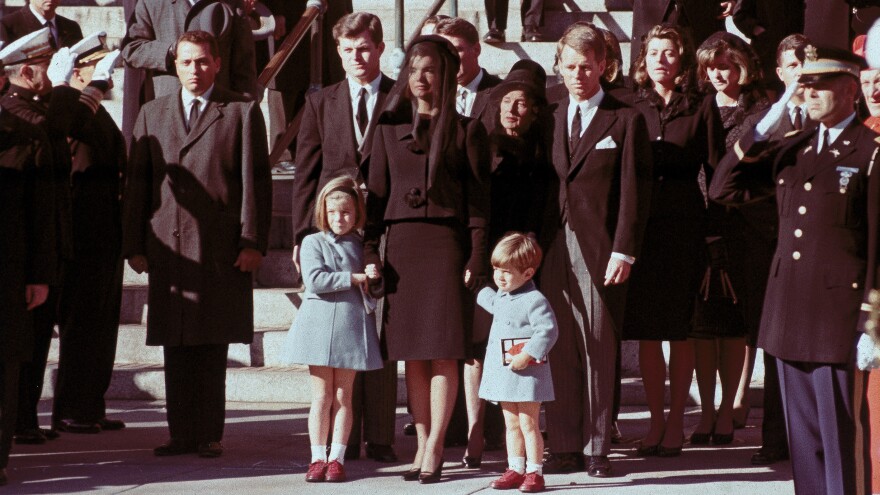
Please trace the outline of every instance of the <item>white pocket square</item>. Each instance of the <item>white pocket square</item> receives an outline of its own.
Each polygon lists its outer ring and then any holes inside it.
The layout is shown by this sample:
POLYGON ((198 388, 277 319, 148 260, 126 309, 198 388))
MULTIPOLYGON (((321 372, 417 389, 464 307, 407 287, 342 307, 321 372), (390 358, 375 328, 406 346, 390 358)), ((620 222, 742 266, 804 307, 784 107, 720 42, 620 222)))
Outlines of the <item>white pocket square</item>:
POLYGON ((610 136, 606 136, 605 138, 600 141, 596 144, 595 149, 599 150, 602 149, 613 149, 617 148, 617 144, 610 136))

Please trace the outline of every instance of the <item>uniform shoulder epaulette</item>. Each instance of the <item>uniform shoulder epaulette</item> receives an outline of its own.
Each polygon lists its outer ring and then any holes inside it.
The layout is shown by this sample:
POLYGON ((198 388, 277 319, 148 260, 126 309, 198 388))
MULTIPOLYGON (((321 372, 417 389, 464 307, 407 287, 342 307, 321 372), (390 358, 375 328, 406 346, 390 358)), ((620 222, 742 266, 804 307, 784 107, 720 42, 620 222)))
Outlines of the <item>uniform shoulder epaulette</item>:
POLYGON ((786 138, 794 136, 802 132, 802 130, 792 130, 785 134, 784 137, 786 138))

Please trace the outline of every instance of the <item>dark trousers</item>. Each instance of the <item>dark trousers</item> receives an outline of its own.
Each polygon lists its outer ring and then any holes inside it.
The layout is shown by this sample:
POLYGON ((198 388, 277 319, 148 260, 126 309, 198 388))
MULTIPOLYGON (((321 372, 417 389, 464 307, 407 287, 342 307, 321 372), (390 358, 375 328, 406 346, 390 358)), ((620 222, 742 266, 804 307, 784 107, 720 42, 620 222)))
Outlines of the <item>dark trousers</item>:
POLYGON ((50 287, 46 302, 33 310, 33 333, 34 343, 33 352, 29 361, 21 364, 19 379, 19 392, 16 431, 20 431, 39 428, 37 407, 42 394, 44 378, 54 327, 57 322, 58 310, 61 291, 61 287, 50 287))
POLYGON ((16 425, 16 415, 19 396, 19 378, 20 364, 16 362, 7 362, 0 359, 0 470, 7 467, 16 425))
POLYGON ((762 438, 762 449, 771 452, 788 452, 787 437, 784 412, 778 375, 776 358, 764 351, 764 367, 765 371, 763 405, 762 438))
POLYGON ((223 436, 225 417, 225 387, 228 344, 216 345, 184 346, 164 346, 164 360, 167 412, 170 438, 184 442, 197 444, 220 441, 223 436))
MULTIPOLYGON (((490 28, 494 29, 503 30, 507 30, 508 8, 509 0, 485 0, 485 7, 487 22, 490 28)), ((543 8, 544 0, 522 0, 521 11, 521 18, 523 27, 530 27, 537 28, 543 24, 543 8)))
POLYGON ((106 416, 104 396, 110 384, 115 359, 121 299, 122 275, 122 263, 118 256, 110 255, 104 257, 82 258, 67 265, 67 276, 60 306, 59 340, 59 363, 53 410, 53 421, 68 419, 83 422, 94 423, 106 416))
POLYGON ((853 384, 854 372, 852 364, 827 364, 792 362, 776 358, 779 380, 789 437, 789 450, 796 494, 800 495, 811 494, 846 495, 856 493, 855 426, 853 404, 853 384))
POLYGON ((394 445, 397 393, 397 361, 386 361, 383 368, 375 370, 357 373, 353 390, 353 425, 348 441, 349 448, 359 449, 361 441, 379 445, 394 445))

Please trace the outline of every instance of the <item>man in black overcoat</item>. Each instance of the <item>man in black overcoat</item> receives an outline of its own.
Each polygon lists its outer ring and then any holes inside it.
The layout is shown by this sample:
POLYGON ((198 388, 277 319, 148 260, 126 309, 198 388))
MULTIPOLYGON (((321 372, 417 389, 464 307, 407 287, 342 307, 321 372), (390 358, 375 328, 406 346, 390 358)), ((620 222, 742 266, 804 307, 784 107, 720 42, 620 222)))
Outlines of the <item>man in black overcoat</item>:
MULTIPOLYGON (((295 237, 293 260, 298 269, 298 248, 304 237, 315 231, 313 221, 316 195, 334 177, 349 176, 363 183, 367 174, 373 131, 386 98, 395 82, 380 72, 380 57, 385 48, 381 22, 377 16, 362 11, 342 17, 333 28, 337 51, 347 75, 345 80, 322 89, 307 98, 297 142, 297 168, 292 193, 292 215, 295 237)), ((368 457, 381 462, 395 462, 397 458, 393 450, 397 385, 397 361, 387 361, 383 369, 357 373, 354 389, 354 420, 346 454, 347 460, 359 457, 362 430, 368 457)))
POLYGON ((457 78, 456 108, 460 115, 477 119, 481 118, 490 100, 491 89, 501 82, 500 78, 491 74, 479 65, 479 59, 481 48, 479 35, 475 26, 462 18, 450 18, 441 20, 436 26, 433 32, 447 39, 455 46, 461 61, 457 78))
MULTIPOLYGON (((116 430, 125 427, 123 421, 106 418, 104 395, 110 383, 115 357, 121 299, 122 273, 121 256, 121 182, 126 160, 126 146, 121 131, 97 98, 89 99, 93 107, 94 117, 71 128, 70 153, 73 161, 70 179, 72 207, 74 258, 65 265, 65 276, 59 311, 59 362, 54 396, 52 428, 73 433, 97 433, 103 430, 116 430)), ((108 50, 103 36, 96 32, 72 48, 78 56, 70 86, 86 93, 95 73, 97 64, 106 57, 118 55, 108 50)))
POLYGON ((147 345, 163 345, 166 394, 170 441, 154 449, 155 456, 167 456, 198 452, 203 458, 223 455, 222 439, 225 420, 225 385, 228 344, 253 342, 253 272, 258 269, 267 250, 271 215, 271 180, 265 127, 258 103, 220 86, 216 79, 222 63, 215 38, 205 31, 184 32, 175 48, 175 65, 182 89, 143 105, 136 123, 125 188, 123 254, 136 272, 149 271, 147 345))
POLYGON ((10 42, 18 39, 25 35, 46 27, 50 27, 51 35, 50 40, 55 48, 70 47, 84 38, 80 27, 75 21, 56 14, 56 10, 61 1, 33 0, 28 0, 27 4, 11 14, 4 16, 0 22, 5 29, 10 42))
POLYGON ((866 65, 863 59, 845 50, 808 46, 804 49, 805 61, 800 78, 809 115, 819 125, 793 133, 775 145, 767 141, 773 129, 788 116, 785 105, 797 86, 792 84, 752 133, 739 141, 718 167, 709 191, 713 201, 738 206, 776 194, 779 223, 778 244, 770 271, 757 346, 776 357, 796 493, 855 493, 865 480, 856 480, 855 418, 853 413, 855 348, 859 333, 857 329, 865 281, 868 241, 868 184, 878 151, 878 136, 859 121, 854 106, 860 95, 859 72, 866 65))

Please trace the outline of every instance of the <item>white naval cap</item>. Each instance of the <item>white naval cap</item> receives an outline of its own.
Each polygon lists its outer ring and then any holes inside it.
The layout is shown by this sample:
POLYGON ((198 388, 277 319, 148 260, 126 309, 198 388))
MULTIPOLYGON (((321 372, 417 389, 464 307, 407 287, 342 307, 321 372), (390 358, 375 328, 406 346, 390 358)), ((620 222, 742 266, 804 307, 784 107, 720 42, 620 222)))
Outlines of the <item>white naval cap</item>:
POLYGON ((0 52, 0 65, 5 66, 10 66, 20 64, 35 59, 52 55, 55 51, 50 41, 51 38, 50 29, 47 27, 28 34, 6 45, 0 52))
POLYGON ((76 66, 81 66, 101 59, 111 51, 107 48, 106 41, 107 34, 103 31, 99 31, 88 36, 83 39, 75 45, 70 48, 70 51, 77 54, 76 66))

